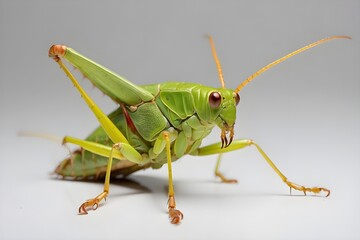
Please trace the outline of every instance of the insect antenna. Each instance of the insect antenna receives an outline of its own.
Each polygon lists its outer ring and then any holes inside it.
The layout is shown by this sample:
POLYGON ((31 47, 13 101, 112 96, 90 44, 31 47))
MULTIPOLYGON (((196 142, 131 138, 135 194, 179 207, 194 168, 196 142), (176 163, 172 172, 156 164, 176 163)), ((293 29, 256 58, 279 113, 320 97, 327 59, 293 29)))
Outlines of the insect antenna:
POLYGON ((63 138, 60 138, 60 137, 48 134, 32 132, 24 131, 20 131, 19 133, 18 131, 18 136, 25 137, 35 137, 44 139, 57 143, 62 144, 63 142, 63 138))
POLYGON ((351 37, 347 36, 334 36, 326 38, 325 38, 310 44, 304 47, 290 53, 272 62, 259 70, 251 75, 236 88, 234 92, 237 93, 250 82, 255 78, 261 74, 266 71, 285 60, 291 57, 316 46, 326 42, 333 39, 340 39, 338 38, 347 39, 351 39, 351 37))
POLYGON ((210 35, 206 36, 208 37, 210 44, 213 57, 214 58, 218 73, 220 82, 223 89, 224 87, 225 89, 225 83, 223 78, 222 69, 219 59, 218 59, 216 51, 215 46, 213 39, 210 35))

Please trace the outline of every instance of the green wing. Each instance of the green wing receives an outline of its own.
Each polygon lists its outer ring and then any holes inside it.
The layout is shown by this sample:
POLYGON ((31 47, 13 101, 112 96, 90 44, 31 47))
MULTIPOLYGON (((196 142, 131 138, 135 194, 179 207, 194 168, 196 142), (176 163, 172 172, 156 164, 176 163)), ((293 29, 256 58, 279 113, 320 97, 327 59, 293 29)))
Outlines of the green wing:
POLYGON ((117 102, 121 103, 125 103, 127 105, 136 105, 142 102, 151 101, 154 97, 152 94, 143 88, 134 84, 129 81, 97 63, 89 59, 70 48, 67 48, 64 58, 83 73, 92 83, 104 93, 113 99, 117 102))

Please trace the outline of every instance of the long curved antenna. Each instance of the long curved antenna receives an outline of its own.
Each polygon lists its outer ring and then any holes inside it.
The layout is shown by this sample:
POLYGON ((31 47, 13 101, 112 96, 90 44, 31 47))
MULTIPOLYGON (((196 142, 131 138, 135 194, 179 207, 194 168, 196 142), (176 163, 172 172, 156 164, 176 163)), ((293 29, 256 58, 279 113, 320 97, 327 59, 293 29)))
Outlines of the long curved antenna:
POLYGON ((215 61, 219 77, 219 78, 222 88, 225 88, 225 83, 223 77, 221 65, 219 59, 218 59, 215 47, 215 45, 211 36, 209 35, 207 36, 210 42, 210 44, 212 52, 213 57, 215 61))
POLYGON ((351 39, 351 37, 347 36, 333 36, 331 37, 325 38, 310 44, 293 52, 292 52, 281 58, 272 62, 259 70, 250 76, 237 87, 234 92, 237 93, 250 82, 255 78, 261 74, 266 71, 285 60, 295 55, 314 47, 318 45, 333 39, 339 39, 337 38, 347 39, 351 39))
POLYGON ((45 139, 61 144, 63 144, 63 138, 58 137, 53 135, 40 133, 24 131, 20 131, 19 133, 18 131, 18 136, 25 137, 35 137, 45 139))

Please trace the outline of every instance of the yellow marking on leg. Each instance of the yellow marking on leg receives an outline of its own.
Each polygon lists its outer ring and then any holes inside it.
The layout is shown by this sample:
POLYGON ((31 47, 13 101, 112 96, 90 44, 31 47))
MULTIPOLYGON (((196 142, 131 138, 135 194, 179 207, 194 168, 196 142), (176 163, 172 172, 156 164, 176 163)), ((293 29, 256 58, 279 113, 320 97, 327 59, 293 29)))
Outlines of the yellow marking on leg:
POLYGON ((253 141, 251 139, 251 143, 250 144, 255 146, 260 153, 271 167, 290 188, 290 194, 292 188, 296 190, 301 191, 306 195, 306 192, 311 192, 316 194, 322 192, 322 191, 327 193, 326 196, 327 198, 330 194, 330 190, 325 188, 319 187, 310 187, 312 188, 307 187, 288 181, 284 174, 281 173, 281 172, 275 165, 267 155, 260 147, 260 146, 253 141))
POLYGON ((95 210, 97 209, 99 204, 102 200, 106 198, 109 193, 110 183, 110 178, 112 166, 113 154, 113 150, 115 149, 119 150, 121 148, 121 144, 119 143, 115 143, 111 149, 109 158, 106 171, 104 186, 104 188, 103 192, 99 194, 99 195, 92 199, 90 199, 83 203, 79 208, 79 214, 88 214, 87 209, 91 207, 94 211, 95 210))
POLYGON ((108 117, 107 115, 102 112, 102 111, 93 101, 87 94, 80 85, 76 79, 60 59, 57 62, 61 68, 66 74, 80 93, 83 98, 84 99, 88 106, 93 112, 106 133, 110 138, 113 142, 121 142, 129 144, 126 138, 125 137, 121 132, 108 117))
MULTIPOLYGON (((72 137, 70 136, 65 136, 63 141, 65 142, 63 143, 71 143, 79 146, 83 149, 101 156, 108 157, 109 157, 113 148, 112 147, 97 143, 72 137)), ((124 156, 118 151, 116 151, 112 153, 114 158, 122 160, 124 159, 124 156)))
POLYGON ((257 149, 259 152, 271 167, 280 177, 285 183, 287 180, 287 179, 275 165, 267 155, 260 147, 260 146, 253 141, 251 139, 250 145, 254 145, 257 149))
POLYGON ((183 218, 183 216, 182 212, 176 209, 176 204, 174 195, 175 195, 173 184, 172 170, 171 151, 171 144, 168 132, 163 132, 163 135, 166 142, 166 151, 168 170, 168 182, 169 186, 168 195, 168 207, 170 222, 173 224, 179 224, 183 218))
MULTIPOLYGON (((326 188, 320 187, 310 187, 312 188, 307 187, 288 181, 287 177, 278 169, 272 161, 262 149, 259 145, 252 140, 246 139, 242 139, 240 140, 235 140, 229 147, 225 148, 221 148, 221 143, 217 143, 202 147, 197 149, 193 154, 194 155, 204 156, 214 154, 219 154, 232 151, 237 150, 253 145, 257 148, 258 151, 270 166, 273 169, 286 185, 290 187, 290 190, 293 189, 301 191, 306 195, 306 192, 310 192, 315 193, 325 192, 327 198, 330 194, 330 190, 326 188)), ((216 171, 219 168, 220 160, 217 161, 216 171)))
POLYGON ((171 153, 170 144, 169 133, 165 132, 163 133, 166 143, 166 153, 168 169, 168 180, 169 186, 168 195, 170 196, 174 196, 174 192, 172 176, 172 168, 171 153))

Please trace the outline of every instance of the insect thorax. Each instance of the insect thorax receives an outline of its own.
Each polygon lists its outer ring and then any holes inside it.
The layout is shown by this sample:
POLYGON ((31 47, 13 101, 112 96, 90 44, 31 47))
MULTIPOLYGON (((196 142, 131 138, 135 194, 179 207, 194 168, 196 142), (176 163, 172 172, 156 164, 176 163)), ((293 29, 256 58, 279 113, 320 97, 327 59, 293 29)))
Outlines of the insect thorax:
MULTIPOLYGON (((183 155, 192 153, 194 151, 200 146, 202 141, 205 137, 209 135, 212 129, 215 125, 206 125, 199 120, 195 114, 182 122, 177 128, 169 127, 166 131, 170 133, 172 161, 175 161, 183 156, 183 155)), ((158 168, 166 163, 166 148, 159 154, 154 154, 152 147, 149 150, 149 159, 153 168, 158 168)), ((152 143, 155 144, 155 141, 152 143)))

